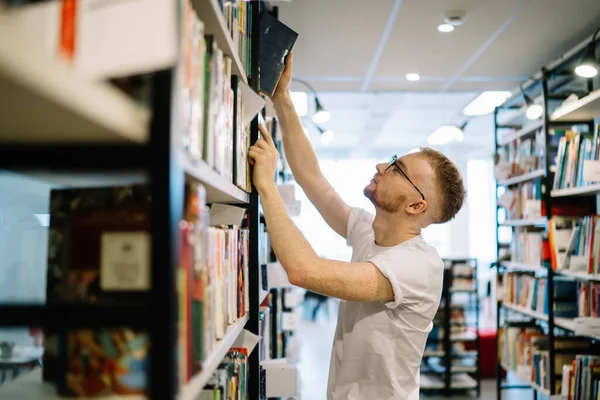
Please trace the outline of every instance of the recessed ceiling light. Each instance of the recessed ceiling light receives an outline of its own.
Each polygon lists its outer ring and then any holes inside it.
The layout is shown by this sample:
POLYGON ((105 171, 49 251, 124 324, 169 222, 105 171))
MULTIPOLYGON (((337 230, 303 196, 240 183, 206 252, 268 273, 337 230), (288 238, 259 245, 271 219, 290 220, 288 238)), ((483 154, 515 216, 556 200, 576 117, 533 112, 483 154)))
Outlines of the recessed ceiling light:
POLYGON ((466 106, 463 110, 463 114, 469 116, 479 116, 492 113, 496 107, 502 104, 505 100, 511 96, 511 92, 507 91, 484 91, 466 106))
POLYGON ((449 143, 454 140, 459 141, 463 141, 464 135, 461 129, 453 125, 446 125, 439 127, 432 133, 427 137, 428 144, 433 145, 444 145, 449 143))
POLYGON ((420 75, 417 73, 409 73, 405 75, 406 79, 410 81, 416 81, 420 80, 420 75))
POLYGON ((439 24, 437 28, 439 32, 446 33, 452 32, 455 29, 453 25, 446 23, 442 24, 439 24))

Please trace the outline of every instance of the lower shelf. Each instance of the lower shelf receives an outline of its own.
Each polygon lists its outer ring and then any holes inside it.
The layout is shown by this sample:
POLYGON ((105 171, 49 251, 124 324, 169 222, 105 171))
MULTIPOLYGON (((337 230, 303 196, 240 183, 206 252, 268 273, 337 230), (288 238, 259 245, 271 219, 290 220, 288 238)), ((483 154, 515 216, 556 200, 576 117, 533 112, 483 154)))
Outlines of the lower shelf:
MULTIPOLYGON (((234 323, 229 326, 225 335, 216 345, 212 352, 207 358, 203 364, 203 370, 192 378, 183 388, 179 397, 181 400, 196 399, 199 393, 206 384, 223 359, 230 348, 243 330, 248 320, 247 314, 234 323)), ((42 381, 42 372, 41 368, 35 368, 32 372, 24 374, 13 381, 6 383, 0 387, 0 399, 19 399, 52 400, 63 399, 63 397, 58 396, 53 385, 42 381)), ((94 400, 145 400, 148 398, 143 395, 129 395, 125 396, 115 395, 94 397, 94 400)))
MULTIPOLYGON (((468 389, 477 389, 477 381, 471 377, 467 374, 452 374, 451 377, 451 389, 463 390, 468 389)), ((422 374, 420 377, 420 385, 421 389, 444 389, 445 386, 443 377, 438 376, 434 375, 422 374)))
MULTIPOLYGON (((42 381, 42 368, 35 368, 34 370, 19 377, 12 381, 0 386, 0 399, 25 399, 46 400, 69 399, 66 397, 58 396, 53 385, 42 381)), ((148 398, 143 395, 111 395, 107 396, 94 397, 94 400, 144 400, 148 398)))
POLYGON ((183 388, 180 398, 182 400, 188 400, 196 399, 201 390, 202 390, 229 350, 242 331, 248 319, 248 315, 246 315, 228 327, 227 331, 222 339, 218 342, 210 355, 206 359, 203 364, 203 368, 200 373, 192 377, 190 381, 183 388))
POLYGON ((513 373, 517 378, 527 385, 531 386, 532 389, 543 395, 551 400, 566 400, 566 396, 558 395, 550 395, 550 390, 546 389, 531 381, 531 379, 525 376, 523 376, 517 371, 502 363, 501 362, 501 367, 507 372, 513 373))

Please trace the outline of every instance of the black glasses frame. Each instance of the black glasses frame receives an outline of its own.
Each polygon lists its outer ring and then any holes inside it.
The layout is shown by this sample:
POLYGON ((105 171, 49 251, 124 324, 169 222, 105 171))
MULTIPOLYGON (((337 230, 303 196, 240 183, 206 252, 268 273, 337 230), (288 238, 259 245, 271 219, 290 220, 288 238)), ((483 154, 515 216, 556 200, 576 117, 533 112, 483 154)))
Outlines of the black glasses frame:
POLYGON ((385 171, 389 170, 390 168, 395 166, 397 169, 420 194, 423 200, 425 200, 425 198, 423 194, 420 190, 410 179, 397 163, 398 157, 397 155, 394 155, 385 171))

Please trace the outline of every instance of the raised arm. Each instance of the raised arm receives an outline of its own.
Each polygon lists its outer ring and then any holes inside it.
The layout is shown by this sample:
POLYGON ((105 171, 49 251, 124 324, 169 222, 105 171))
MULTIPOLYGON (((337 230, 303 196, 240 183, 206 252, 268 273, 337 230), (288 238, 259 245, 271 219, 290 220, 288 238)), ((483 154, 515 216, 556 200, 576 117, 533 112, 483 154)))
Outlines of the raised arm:
POLYGON ((286 157, 296 181, 302 188, 309 199, 332 229, 345 238, 347 234, 347 226, 350 208, 341 198, 322 174, 314 151, 303 130, 289 93, 289 86, 292 75, 292 58, 290 53, 286 60, 286 66, 272 99, 281 128, 286 157))

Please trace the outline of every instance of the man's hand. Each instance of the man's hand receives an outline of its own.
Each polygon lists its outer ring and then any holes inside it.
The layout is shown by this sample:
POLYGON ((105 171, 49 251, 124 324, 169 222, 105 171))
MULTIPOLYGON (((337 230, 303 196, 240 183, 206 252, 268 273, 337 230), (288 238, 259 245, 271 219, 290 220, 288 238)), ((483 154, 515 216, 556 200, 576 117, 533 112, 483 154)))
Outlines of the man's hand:
POLYGON ((259 128, 262 138, 259 138, 254 145, 250 147, 249 156, 250 164, 254 167, 253 174, 253 183, 259 192, 259 193, 268 188, 274 185, 275 174, 279 155, 272 138, 269 132, 259 123, 259 128))
POLYGON ((276 102, 280 99, 287 98, 285 97, 289 96, 290 85, 292 78, 292 53, 289 53, 286 57, 285 62, 285 66, 274 93, 272 97, 272 101, 276 102))

